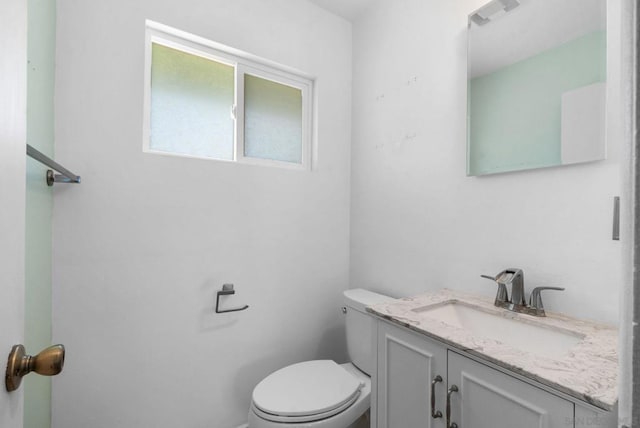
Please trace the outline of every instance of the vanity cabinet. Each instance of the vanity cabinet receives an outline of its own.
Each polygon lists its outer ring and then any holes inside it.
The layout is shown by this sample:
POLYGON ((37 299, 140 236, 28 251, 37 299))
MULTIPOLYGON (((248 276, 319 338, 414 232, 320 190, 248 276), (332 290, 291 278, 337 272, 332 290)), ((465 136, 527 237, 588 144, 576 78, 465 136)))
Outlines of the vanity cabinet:
POLYGON ((418 335, 407 329, 400 328, 384 322, 378 322, 378 347, 377 382, 377 428, 445 428, 444 419, 447 369, 446 364, 447 352, 445 348, 428 338, 418 335), (441 416, 433 419, 431 402, 434 398, 434 411, 440 411, 441 416))
POLYGON ((448 355, 448 376, 449 388, 455 385, 459 391, 451 393, 451 422, 462 428, 497 428, 501 427, 538 428, 562 428, 573 427, 574 404, 559 397, 449 350, 448 355))
POLYGON ((586 408, 584 404, 564 398, 562 394, 557 395, 533 384, 482 363, 447 345, 406 328, 378 320, 377 369, 373 379, 374 390, 372 400, 372 428, 446 428, 447 396, 450 396, 451 428, 581 428, 597 418, 600 428, 616 427, 614 412, 601 412, 586 408))

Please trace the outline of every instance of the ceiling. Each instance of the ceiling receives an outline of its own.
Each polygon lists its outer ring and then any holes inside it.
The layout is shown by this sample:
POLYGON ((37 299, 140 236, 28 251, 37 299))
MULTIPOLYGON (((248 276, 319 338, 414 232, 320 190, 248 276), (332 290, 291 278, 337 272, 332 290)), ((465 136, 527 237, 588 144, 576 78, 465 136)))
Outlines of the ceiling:
POLYGON ((334 14, 353 22, 366 8, 372 4, 375 0, 310 0, 311 2, 324 9, 334 14))

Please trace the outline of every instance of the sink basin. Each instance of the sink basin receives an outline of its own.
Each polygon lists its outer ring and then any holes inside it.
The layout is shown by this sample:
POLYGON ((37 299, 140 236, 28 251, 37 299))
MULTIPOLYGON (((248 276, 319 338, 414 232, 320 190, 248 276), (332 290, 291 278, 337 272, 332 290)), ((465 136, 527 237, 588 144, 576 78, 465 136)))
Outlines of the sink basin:
POLYGON ((566 355, 570 349, 584 339, 583 335, 570 331, 555 329, 548 326, 535 324, 535 319, 526 322, 508 317, 511 313, 506 311, 504 316, 487 312, 481 309, 458 302, 449 302, 438 305, 411 309, 420 315, 426 323, 430 320, 442 322, 451 326, 463 329, 480 338, 491 339, 532 354, 555 359, 561 358, 566 355))

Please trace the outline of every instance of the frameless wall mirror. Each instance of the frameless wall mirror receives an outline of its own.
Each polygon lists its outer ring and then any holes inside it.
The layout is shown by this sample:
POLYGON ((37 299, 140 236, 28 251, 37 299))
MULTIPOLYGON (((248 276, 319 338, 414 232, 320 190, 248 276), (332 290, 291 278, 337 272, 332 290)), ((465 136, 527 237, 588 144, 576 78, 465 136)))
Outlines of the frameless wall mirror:
POLYGON ((605 133, 606 69, 606 0, 493 0, 469 16, 467 164, 467 175, 473 176, 594 161, 604 159, 606 155, 605 133))

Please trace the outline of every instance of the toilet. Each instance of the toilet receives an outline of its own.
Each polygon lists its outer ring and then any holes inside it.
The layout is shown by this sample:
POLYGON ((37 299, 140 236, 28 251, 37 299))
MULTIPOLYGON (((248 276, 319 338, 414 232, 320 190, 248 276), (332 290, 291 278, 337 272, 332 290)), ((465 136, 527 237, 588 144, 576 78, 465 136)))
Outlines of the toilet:
POLYGON ((339 364, 331 360, 315 360, 293 364, 276 371, 265 378, 254 388, 249 413, 248 428, 353 428, 368 427, 367 414, 370 404, 371 384, 370 375, 375 369, 374 347, 375 321, 372 316, 365 311, 366 306, 391 301, 395 299, 363 289, 352 289, 344 292, 344 304, 347 350, 351 363, 339 364))

